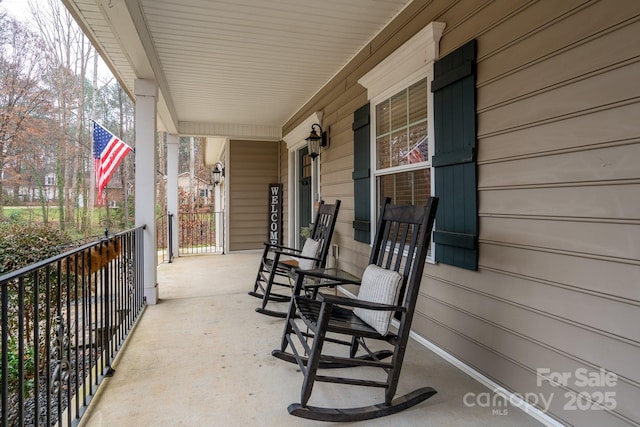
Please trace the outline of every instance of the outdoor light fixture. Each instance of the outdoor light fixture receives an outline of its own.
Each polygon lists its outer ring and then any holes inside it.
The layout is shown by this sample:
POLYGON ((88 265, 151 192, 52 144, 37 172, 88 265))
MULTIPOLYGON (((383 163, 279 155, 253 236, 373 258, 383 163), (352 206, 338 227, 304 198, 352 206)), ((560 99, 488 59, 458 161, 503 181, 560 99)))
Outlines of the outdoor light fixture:
POLYGON ((220 182, 220 178, 224 176, 224 168, 223 166, 219 161, 215 166, 214 170, 212 172, 213 176, 213 180, 214 186, 218 185, 220 182))
POLYGON ((327 132, 323 131, 322 127, 318 124, 313 124, 312 129, 310 135, 306 138, 308 150, 308 155, 314 160, 319 155, 320 151, 320 147, 326 147, 328 142, 327 139, 327 132), (319 130, 320 134, 317 133, 316 126, 319 130))

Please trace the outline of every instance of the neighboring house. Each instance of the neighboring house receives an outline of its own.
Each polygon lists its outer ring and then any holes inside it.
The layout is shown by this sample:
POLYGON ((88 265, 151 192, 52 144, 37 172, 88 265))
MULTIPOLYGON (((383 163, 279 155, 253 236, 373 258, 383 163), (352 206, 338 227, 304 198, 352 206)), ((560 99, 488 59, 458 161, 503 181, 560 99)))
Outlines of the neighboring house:
MULTIPOLYGON (((125 191, 122 187, 122 183, 117 173, 112 177, 103 191, 103 195, 107 203, 110 208, 116 208, 122 206, 124 201, 124 195, 125 191)), ((130 197, 133 193, 133 186, 129 185, 127 189, 127 193, 130 197)), ((103 202, 96 199, 93 206, 102 206, 103 202)), ((97 192, 96 195, 97 198, 97 192)))
MULTIPOLYGON (((32 175, 22 175, 15 177, 8 173, 3 173, 3 179, 4 181, 3 190, 8 197, 13 198, 16 191, 17 191, 19 201, 23 203, 40 202, 40 187, 32 175)), ((56 176, 55 172, 49 172, 44 175, 44 181, 42 187, 42 193, 47 202, 52 202, 57 200, 58 189, 56 176)))
MULTIPOLYGON (((238 137, 240 127, 194 122, 188 111, 176 111, 175 133, 225 137, 227 241, 229 250, 260 249, 267 237, 268 183, 284 184, 284 241, 294 246, 316 200, 343 201, 332 242, 340 248, 337 266, 359 275, 365 269, 380 200, 387 195, 402 203, 421 203, 430 195, 441 197, 433 245, 424 273, 413 327, 417 337, 449 359, 521 397, 559 421, 573 426, 640 426, 640 196, 640 2, 634 0, 452 1, 412 1, 306 102, 295 106, 295 113, 281 124, 281 134, 238 137), (304 140, 315 122, 329 132, 329 145, 311 162, 304 140)), ((124 64, 126 46, 119 46, 111 63, 124 64)), ((100 14, 93 33, 111 31, 100 14)), ((145 79, 137 90, 148 97, 154 87, 145 79)), ((161 46, 148 63, 163 64, 161 46)), ((252 68, 270 68, 254 58, 247 58, 252 68)), ((84 7, 96 7, 92 2, 66 0, 84 7)), ((143 22, 141 9, 136 8, 134 22, 143 22)), ((153 22, 158 33, 170 27, 153 22)), ((88 12, 82 24, 92 27, 88 12)), ((123 65, 122 76, 133 70, 123 65)), ((262 123, 256 116, 256 135, 262 123)), ((130 78, 128 92, 135 92, 130 78)))
MULTIPOLYGON (((20 202, 31 204, 40 202, 40 191, 39 187, 32 176, 20 176, 17 188, 20 202)), ((105 190, 104 194, 110 207, 115 208, 122 204, 124 197, 124 193, 119 179, 111 179, 105 190)), ((56 202, 58 192, 57 177, 55 172, 49 172, 44 175, 44 180, 42 190, 45 199, 47 203, 56 202)), ((8 197, 13 197, 16 187, 15 185, 5 185, 4 190, 8 197)), ((79 195, 79 206, 84 204, 82 195, 79 195)), ((7 177, 5 182, 14 182, 8 174, 5 174, 7 177)), ((102 202, 95 200, 95 206, 101 206, 102 202)), ((133 187, 129 187, 128 194, 132 194, 133 187)))
POLYGON ((195 198, 196 207, 204 207, 211 206, 213 202, 213 184, 208 180, 206 180, 196 175, 193 180, 193 190, 191 186, 190 172, 185 172, 178 175, 178 187, 189 195, 192 191, 195 198))
MULTIPOLYGON (((45 197, 47 201, 53 201, 58 199, 57 195, 58 193, 57 178, 55 173, 51 172, 45 174, 44 185, 44 191, 45 197)), ((34 193, 34 198, 31 200, 39 200, 39 194, 37 188, 34 193)))

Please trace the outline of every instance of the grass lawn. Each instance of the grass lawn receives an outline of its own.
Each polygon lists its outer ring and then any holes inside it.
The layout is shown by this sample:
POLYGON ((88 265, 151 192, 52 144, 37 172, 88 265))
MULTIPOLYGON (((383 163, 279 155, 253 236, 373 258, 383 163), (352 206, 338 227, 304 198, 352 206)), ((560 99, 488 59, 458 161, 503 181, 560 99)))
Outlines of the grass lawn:
MULTIPOLYGON (((40 206, 5 206, 3 210, 5 218, 32 223, 43 223, 43 213, 40 206)), ((100 225, 102 220, 106 214, 106 207, 97 207, 94 209, 93 216, 94 232, 90 234, 103 234, 104 228, 100 225)), ((56 226, 59 222, 59 208, 56 206, 48 206, 48 221, 52 226, 56 226)), ((68 230, 73 237, 77 237, 75 232, 72 230, 68 230)))

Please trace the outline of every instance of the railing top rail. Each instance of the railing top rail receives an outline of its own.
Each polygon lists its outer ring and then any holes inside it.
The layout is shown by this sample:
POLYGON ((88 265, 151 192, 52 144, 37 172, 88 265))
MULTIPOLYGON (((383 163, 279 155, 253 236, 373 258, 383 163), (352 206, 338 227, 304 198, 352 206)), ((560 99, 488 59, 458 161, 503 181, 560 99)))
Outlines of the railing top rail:
POLYGON ((37 262, 0 276, 0 285, 4 286, 8 282, 31 272, 42 268, 46 266, 57 262, 83 251, 96 245, 99 243, 133 232, 138 229, 143 229, 147 227, 143 225, 116 233, 110 236, 102 238, 75 248, 70 250, 37 262))

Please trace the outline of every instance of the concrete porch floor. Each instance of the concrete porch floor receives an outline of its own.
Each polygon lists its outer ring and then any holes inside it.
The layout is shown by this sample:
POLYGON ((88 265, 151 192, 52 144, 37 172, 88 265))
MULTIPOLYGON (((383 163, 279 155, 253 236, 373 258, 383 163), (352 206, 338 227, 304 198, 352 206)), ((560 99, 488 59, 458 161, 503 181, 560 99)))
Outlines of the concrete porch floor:
MULTIPOLYGON (((290 416, 286 406, 299 400, 302 377, 297 366, 272 357, 270 351, 279 345, 284 321, 255 313, 259 300, 246 294, 252 287, 261 253, 257 251, 221 255, 181 257, 173 263, 159 265, 158 276, 160 303, 148 307, 114 363, 115 375, 106 379, 82 421, 81 426, 282 426, 327 425, 290 416)), ((539 422, 516 407, 502 408, 501 415, 491 414, 495 408, 465 405, 464 397, 468 392, 477 396, 490 390, 414 340, 410 340, 397 393, 403 394, 419 387, 430 386, 439 391, 434 397, 412 408, 395 415, 352 425, 385 426, 540 426, 539 422)), ((361 406, 383 401, 383 391, 378 389, 319 383, 315 385, 310 404, 318 406, 361 406)))

